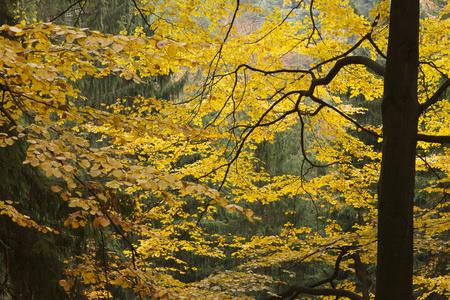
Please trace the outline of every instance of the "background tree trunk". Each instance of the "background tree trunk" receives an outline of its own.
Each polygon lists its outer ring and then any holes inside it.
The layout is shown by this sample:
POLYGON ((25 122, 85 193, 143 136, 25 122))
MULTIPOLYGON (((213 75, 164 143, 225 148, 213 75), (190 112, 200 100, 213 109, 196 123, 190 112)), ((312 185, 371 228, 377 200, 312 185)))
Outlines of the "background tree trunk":
POLYGON ((391 7, 387 65, 385 73, 384 94, 382 105, 383 129, 383 157, 379 187, 378 248, 376 295, 377 300, 393 299, 397 300, 412 299, 413 247, 413 208, 415 173, 416 140, 419 109, 417 94, 419 22, 419 0, 392 0, 391 7))

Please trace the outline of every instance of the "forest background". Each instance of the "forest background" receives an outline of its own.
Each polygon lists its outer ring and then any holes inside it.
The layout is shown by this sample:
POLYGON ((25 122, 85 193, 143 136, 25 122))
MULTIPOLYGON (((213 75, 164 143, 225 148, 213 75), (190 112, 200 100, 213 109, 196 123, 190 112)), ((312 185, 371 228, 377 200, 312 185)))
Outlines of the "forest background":
POLYGON ((354 299, 447 299, 450 294, 449 240, 450 104, 448 99, 450 6, 446 1, 381 1, 175 1, 116 0, 64 1, 5 1, 0 2, 1 31, 0 42, 0 88, 2 92, 0 123, 0 298, 7 299, 329 299, 339 297, 354 299))

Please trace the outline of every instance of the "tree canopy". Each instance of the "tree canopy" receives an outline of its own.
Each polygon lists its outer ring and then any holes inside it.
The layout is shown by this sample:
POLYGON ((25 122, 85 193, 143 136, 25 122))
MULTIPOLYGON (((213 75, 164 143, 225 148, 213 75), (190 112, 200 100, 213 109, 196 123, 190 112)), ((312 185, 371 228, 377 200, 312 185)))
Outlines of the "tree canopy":
MULTIPOLYGON (((127 8, 142 25, 112 33, 55 22, 38 21, 15 11, 18 23, 0 26, 0 146, 4 148, 5 166, 16 162, 30 166, 27 177, 14 175, 14 167, 2 168, 0 188, 0 221, 27 228, 40 236, 63 235, 65 239, 80 239, 77 245, 70 245, 59 258, 64 271, 56 276, 60 297, 95 299, 307 299, 339 297, 354 299, 442 299, 450 295, 449 252, 450 104, 447 89, 450 85, 450 4, 437 0, 348 1, 334 0, 286 1, 161 1, 131 0, 127 8), (155 92, 165 86, 155 77, 190 83, 182 91, 166 94, 155 92), (37 189, 29 186, 39 181, 39 197, 30 197, 37 189), (118 99, 104 101, 109 88, 118 99), (42 206, 43 200, 52 198, 50 207, 42 206), (107 89, 92 90, 108 81, 107 89), (128 94, 118 90, 134 85, 128 94), (55 215, 45 218, 47 211, 55 209, 55 215), (23 179, 22 187, 9 188, 23 179)), ((24 297, 14 283, 12 237, 0 233, 0 248, 3 254, 0 294, 12 299, 24 297)), ((97 10, 81 0, 61 11, 70 23, 97 10)), ((21 235, 13 238, 21 248, 21 235)))

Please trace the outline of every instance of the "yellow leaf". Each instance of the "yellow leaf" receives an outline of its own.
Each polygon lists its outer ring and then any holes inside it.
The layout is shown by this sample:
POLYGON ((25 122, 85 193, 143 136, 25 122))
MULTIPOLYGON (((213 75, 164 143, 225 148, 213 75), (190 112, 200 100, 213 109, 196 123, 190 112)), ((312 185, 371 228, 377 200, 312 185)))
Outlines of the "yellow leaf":
POLYGON ((96 177, 100 175, 101 175, 102 172, 101 171, 97 169, 98 170, 91 170, 91 172, 89 173, 92 177, 96 177))
POLYGON ((156 47, 157 49, 161 49, 168 45, 169 43, 169 42, 165 40, 161 40, 156 42, 156 47))
POLYGON ((123 73, 123 77, 127 80, 131 80, 133 78, 133 74, 130 72, 125 72, 127 73, 123 73))
POLYGON ((229 213, 233 213, 236 209, 242 211, 242 207, 238 206, 240 205, 233 204, 229 204, 226 206, 225 207, 228 211, 229 213))
POLYGON ((57 179, 58 178, 62 177, 62 174, 59 169, 58 170, 57 168, 53 170, 53 177, 54 175, 57 179))
POLYGON ((37 43, 35 46, 35 49, 39 51, 42 51, 46 49, 46 46, 45 45, 41 43, 37 43))
POLYGON ((90 167, 90 162, 88 160, 84 159, 82 160, 81 161, 81 165, 87 168, 90 167))
POLYGON ((167 49, 167 52, 170 57, 176 57, 176 56, 178 52, 178 47, 173 45, 169 45, 167 49))
POLYGON ((123 50, 124 48, 125 47, 121 44, 115 43, 111 45, 111 47, 114 51, 119 52, 123 50))
POLYGON ((47 161, 43 162, 40 166, 42 170, 46 171, 51 167, 51 163, 47 161))
POLYGON ((100 224, 104 227, 108 226, 110 223, 108 219, 103 217, 101 217, 100 222, 100 224))
POLYGON ((30 160, 30 164, 34 167, 38 166, 40 162, 38 158, 35 156, 30 160))
POLYGON ((94 229, 97 229, 98 225, 99 227, 100 221, 100 217, 98 217, 94 219, 93 224, 94 229))
POLYGON ((74 168, 70 165, 64 165, 63 168, 66 172, 70 172, 73 171, 74 168))
POLYGON ((248 209, 244 209, 242 212, 243 214, 249 218, 254 214, 252 210, 248 209))
POLYGON ((57 193, 61 191, 62 190, 61 187, 57 186, 52 186, 51 189, 53 192, 57 193))
POLYGON ((60 280, 59 283, 59 285, 64 287, 65 286, 68 284, 66 280, 60 280))

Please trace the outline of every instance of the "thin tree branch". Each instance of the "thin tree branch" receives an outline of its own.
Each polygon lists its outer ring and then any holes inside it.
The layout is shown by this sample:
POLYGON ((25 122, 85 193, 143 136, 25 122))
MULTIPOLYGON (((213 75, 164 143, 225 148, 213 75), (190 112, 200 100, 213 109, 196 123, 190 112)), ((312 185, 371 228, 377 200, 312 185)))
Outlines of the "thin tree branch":
POLYGON ((308 157, 305 149, 304 126, 303 118, 301 114, 297 110, 297 114, 298 114, 301 126, 301 129, 300 134, 301 132, 300 142, 301 150, 304 160, 308 162, 312 167, 323 168, 331 166, 335 164, 339 164, 339 161, 332 162, 325 165, 318 165, 311 161, 308 157))
POLYGON ((445 69, 443 70, 447 71, 445 68, 437 66, 434 62, 430 61, 419 61, 419 64, 424 64, 428 65, 434 69, 438 72, 440 73, 443 78, 448 79, 448 78, 447 74, 443 71, 440 69, 445 69))
POLYGON ((310 96, 311 99, 315 102, 321 105, 329 108, 337 113, 347 120, 354 124, 357 128, 379 138, 382 138, 382 136, 373 131, 370 130, 361 125, 356 121, 351 118, 343 112, 338 109, 337 108, 314 96, 310 96))
POLYGON ((383 53, 379 47, 377 46, 375 42, 371 36, 369 36, 368 39, 369 41, 377 52, 382 58, 387 59, 387 55, 383 53))
POLYGON ((135 0, 132 0, 133 3, 136 9, 139 13, 145 23, 148 27, 149 29, 151 26, 145 17, 142 11, 138 6, 135 0))
MULTIPOLYGON (((291 299, 295 299, 296 296, 300 294, 319 295, 340 296, 349 298, 353 300, 368 300, 352 292, 346 290, 338 289, 328 289, 324 288, 318 289, 317 287, 326 283, 330 283, 334 288, 333 280, 337 278, 340 267, 340 264, 343 258, 348 252, 349 250, 357 248, 359 246, 345 246, 340 248, 341 251, 338 256, 336 260, 333 274, 327 278, 318 282, 307 287, 299 286, 293 286, 286 291, 277 296, 270 296, 264 300, 268 300, 285 299, 292 296, 291 299)), ((355 261, 356 265, 359 257, 358 256, 355 261)), ((363 264, 359 261, 361 265, 358 265, 358 269, 363 264)))
POLYGON ((16 126, 19 124, 16 121, 11 115, 3 106, 4 105, 0 105, 0 111, 5 114, 5 115, 10 121, 10 122, 16 126))
POLYGON ((307 47, 310 43, 312 38, 316 30, 320 39, 323 40, 323 39, 320 32, 317 28, 314 18, 313 11, 314 0, 311 0, 309 10, 310 17, 313 27, 311 33, 308 38, 307 47))
MULTIPOLYGON (((331 62, 347 56, 357 49, 366 39, 369 39, 369 41, 373 41, 371 37, 374 29, 378 23, 380 16, 381 15, 377 15, 372 23, 370 31, 365 35, 356 43, 349 49, 345 52, 339 55, 338 55, 326 60, 319 63, 310 69, 310 71, 311 71, 320 67, 321 66, 331 62)), ((378 52, 378 49, 374 43, 373 42, 374 47, 378 52)))
POLYGON ((434 104, 438 101, 439 101, 440 96, 445 92, 450 85, 450 79, 447 79, 441 86, 426 102, 421 105, 420 110, 420 114, 421 114, 428 108, 434 104))
POLYGON ((100 229, 102 244, 102 255, 105 279, 106 281, 105 291, 107 296, 107 299, 110 299, 109 294, 109 282, 107 265, 106 258, 106 248, 104 240, 104 233, 101 227, 100 229))
MULTIPOLYGON (((107 212, 105 210, 104 214, 112 225, 129 246, 131 250, 133 267, 136 268, 135 259, 135 257, 139 255, 138 254, 130 240, 126 237, 126 236, 114 222, 107 212)), ((83 185, 86 189, 88 194, 91 194, 100 204, 100 199, 98 198, 97 193, 91 189, 85 181, 76 174, 74 174, 74 178, 83 185)))
POLYGON ((64 14, 68 11, 73 7, 81 2, 81 0, 78 0, 68 7, 63 11, 59 14, 51 19, 50 22, 53 22, 64 14))
POLYGON ((256 68, 246 64, 240 64, 234 71, 220 75, 216 75, 221 77, 230 75, 238 72, 241 68, 245 68, 255 72, 263 73, 265 75, 269 75, 281 73, 301 73, 310 74, 311 76, 315 75, 310 70, 292 69, 281 69, 269 71, 264 70, 256 68))
POLYGON ((333 61, 337 58, 344 57, 337 61, 325 77, 316 78, 312 71, 322 65, 324 64, 321 63, 308 70, 294 69, 282 69, 267 71, 253 67, 249 65, 245 64, 240 65, 232 72, 220 75, 221 76, 225 76, 233 74, 238 72, 241 68, 245 68, 257 72, 262 73, 265 75, 270 75, 280 73, 302 73, 311 75, 313 79, 310 88, 310 94, 304 96, 309 96, 313 91, 316 86, 321 85, 326 85, 331 82, 340 70, 344 67, 350 65, 356 65, 360 64, 367 67, 380 76, 384 76, 384 67, 375 61, 363 56, 349 56, 341 55, 326 61, 327 62, 333 61))
POLYGON ((339 271, 340 267, 340 263, 345 254, 347 254, 348 250, 346 247, 342 248, 336 260, 333 274, 331 275, 327 278, 309 286, 307 287, 312 288, 314 288, 322 285, 326 283, 332 283, 333 280, 337 278, 339 271))
POLYGON ((276 26, 270 30, 262 37, 253 42, 248 42, 244 44, 255 44, 262 40, 272 33, 274 30, 278 28, 286 21, 293 11, 295 9, 299 8, 300 6, 303 2, 303 0, 300 0, 298 4, 289 11, 284 19, 276 26))
POLYGON ((74 24, 74 27, 77 27, 78 22, 79 22, 82 12, 86 13, 84 11, 84 7, 87 2, 88 1, 83 1, 81 4, 81 1, 78 1, 80 7, 80 11, 77 17, 77 19, 74 24))

